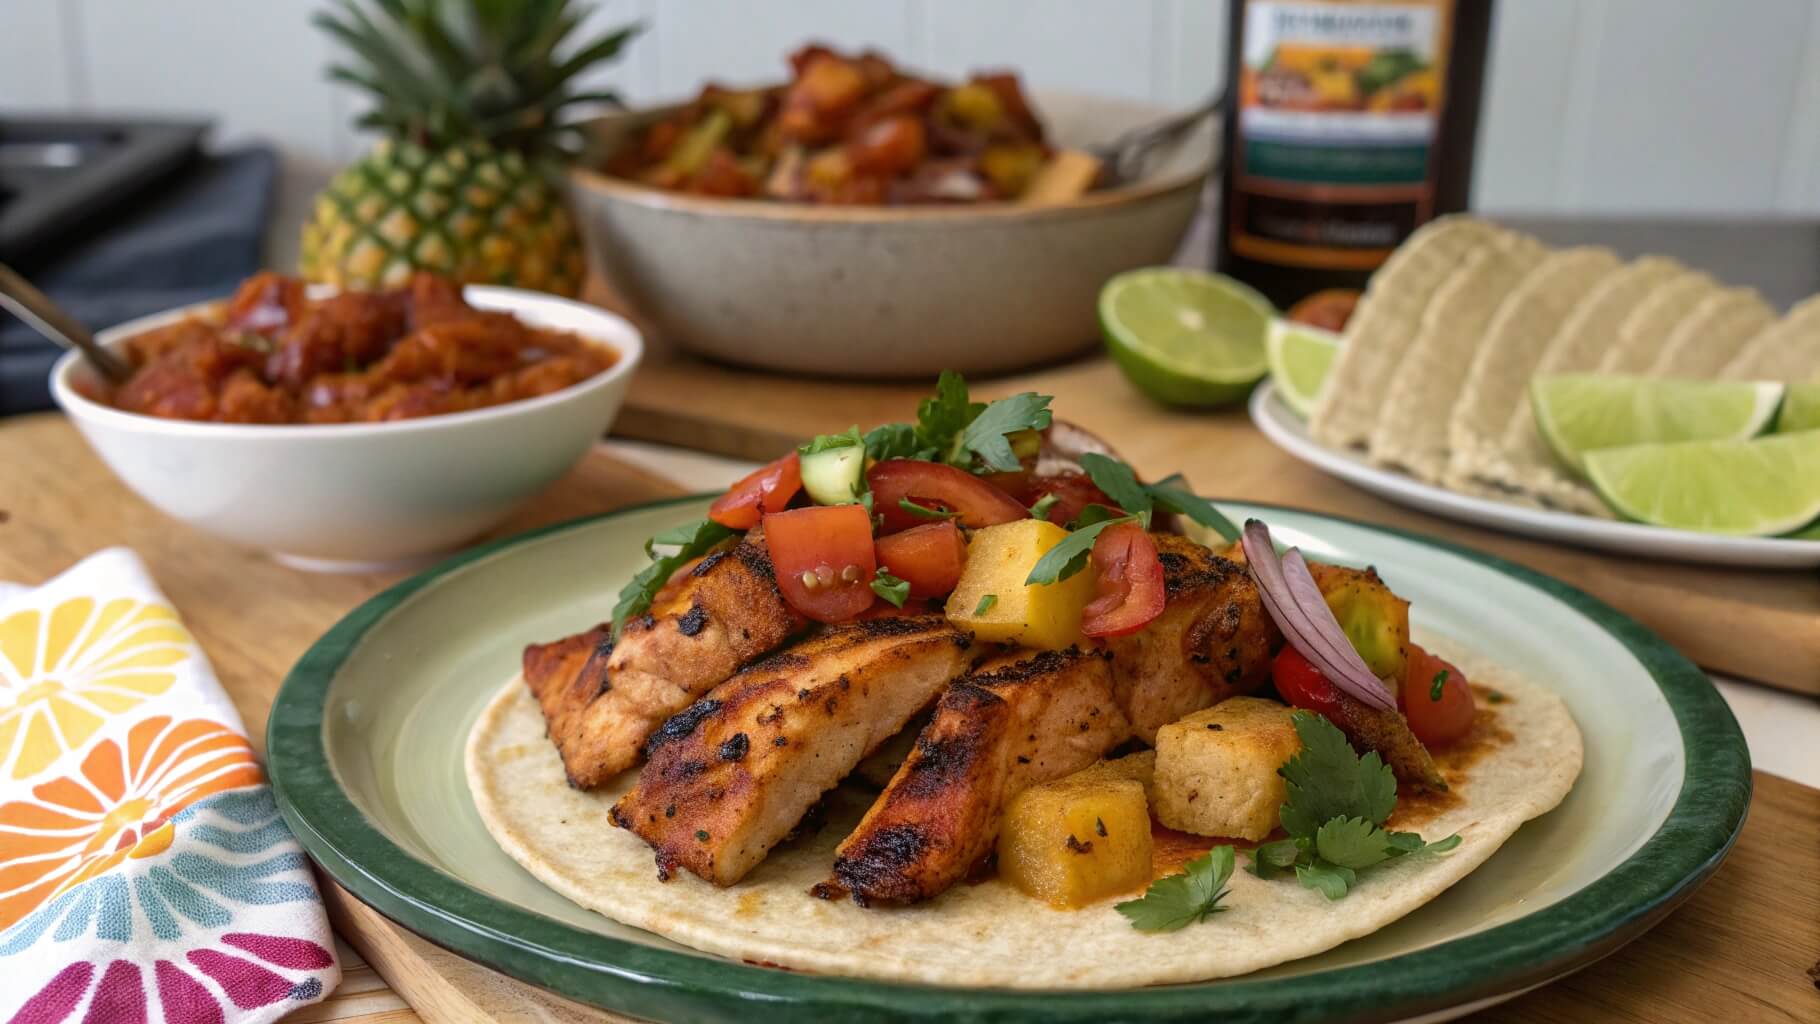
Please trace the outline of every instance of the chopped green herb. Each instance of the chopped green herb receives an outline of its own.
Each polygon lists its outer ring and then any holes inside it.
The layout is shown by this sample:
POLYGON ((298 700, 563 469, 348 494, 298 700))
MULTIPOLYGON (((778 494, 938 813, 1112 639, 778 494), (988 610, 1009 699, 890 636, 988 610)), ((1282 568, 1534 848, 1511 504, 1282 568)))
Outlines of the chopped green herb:
POLYGON ((1079 463, 1094 484, 1122 510, 1131 515, 1147 515, 1152 508, 1153 499, 1138 481, 1134 469, 1124 462, 1098 453, 1089 452, 1080 456, 1079 463))
POLYGON ((1445 685, 1449 676, 1449 671, 1442 668, 1433 678, 1429 694, 1431 702, 1437 702, 1441 700, 1444 692, 1445 685))
POLYGON ((1214 847, 1205 855, 1187 863, 1183 872, 1153 881, 1141 899, 1117 903, 1114 908, 1129 920, 1135 929, 1146 932, 1174 931, 1205 920, 1215 913, 1228 909, 1219 903, 1229 892, 1224 888, 1235 866, 1235 851, 1231 845, 1214 847))
POLYGON ((991 402, 967 425, 956 440, 948 461, 962 468, 977 470, 972 464, 975 457, 988 470, 999 472, 1015 472, 1023 468, 1007 436, 1026 430, 1042 430, 1051 425, 1052 415, 1048 407, 1052 397, 1029 391, 991 402))
POLYGON ((1145 485, 1139 482, 1133 469, 1122 461, 1095 453, 1087 453, 1079 461, 1096 486, 1127 512, 1141 517, 1147 526, 1154 507, 1159 506, 1217 532, 1228 542, 1238 541, 1239 529, 1209 502, 1188 490, 1184 479, 1176 473, 1155 484, 1145 485))
POLYGON ((798 451, 800 455, 807 456, 834 449, 865 446, 865 441, 860 434, 857 425, 849 427, 847 433, 818 435, 807 445, 799 446, 798 451))
POLYGON ((1213 530, 1229 543, 1239 541, 1240 529, 1210 502, 1186 489, 1185 482, 1179 474, 1174 474, 1155 484, 1149 485, 1145 488, 1159 505, 1200 525, 1213 530))
MULTIPOLYGON (((1124 512, 1096 503, 1089 503, 1069 526, 1073 529, 1079 529, 1105 521, 1124 517, 1124 512)), ((1142 516, 1137 517, 1140 523, 1146 522, 1142 516)))
POLYGON ((613 624, 616 637, 629 619, 646 611, 657 593, 675 572, 692 559, 703 555, 735 535, 735 531, 706 519, 681 524, 659 533, 646 542, 646 553, 653 558, 653 563, 637 574, 621 589, 613 614, 613 624), (673 553, 659 556, 656 552, 657 547, 676 548, 673 553))
POLYGON ((958 514, 948 510, 923 506, 913 502, 908 498, 901 498, 898 503, 899 508, 916 517, 935 520, 952 518, 958 514))
POLYGON ((925 450, 918 441, 916 428, 909 424, 901 423, 888 423, 875 428, 864 435, 863 442, 869 458, 879 461, 894 458, 912 458, 927 459, 933 457, 933 449, 925 450))
POLYGON ((1508 699, 1501 691, 1492 690, 1488 692, 1487 699, 1489 703, 1498 704, 1503 702, 1508 699))
POLYGON ((1342 732, 1323 716, 1298 710, 1291 716, 1303 749, 1278 770, 1288 784, 1288 797, 1278 812, 1289 838, 1260 846, 1253 850, 1251 872, 1266 880, 1292 869, 1301 885, 1321 891, 1330 901, 1344 897, 1357 879, 1357 872, 1399 856, 1419 852, 1444 853, 1460 845, 1458 835, 1427 845, 1417 833, 1388 831, 1383 827, 1396 805, 1395 778, 1376 752, 1357 757, 1342 732))
POLYGON ((871 588, 880 598, 901 609, 909 595, 910 583, 891 574, 884 566, 877 568, 875 577, 870 583, 871 588))
POLYGON ((918 408, 916 436, 919 446, 941 453, 948 453, 956 440, 972 421, 984 412, 986 404, 971 402, 965 378, 952 371, 943 371, 938 379, 935 395, 920 402, 918 408))
POLYGON ((1050 493, 1042 496, 1030 508, 1031 517, 1040 520, 1047 520, 1050 511, 1060 500, 1056 494, 1050 493))
POLYGON ((1138 521, 1132 515, 1097 522, 1074 531, 1048 551, 1032 568, 1025 581, 1025 585, 1049 585, 1072 576, 1084 568, 1096 537, 1107 527, 1117 523, 1138 521))
POLYGON ((976 606, 973 613, 975 617, 982 616, 997 604, 998 599, 996 594, 989 593, 982 596, 976 606))

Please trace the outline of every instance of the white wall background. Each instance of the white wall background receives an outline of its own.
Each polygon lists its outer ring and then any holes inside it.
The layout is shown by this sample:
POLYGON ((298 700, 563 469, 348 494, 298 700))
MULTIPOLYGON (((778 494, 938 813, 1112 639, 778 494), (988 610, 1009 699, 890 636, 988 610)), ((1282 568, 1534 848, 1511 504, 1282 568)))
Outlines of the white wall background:
MULTIPOLYGON (((1483 124, 1474 205, 1491 213, 1766 215, 1820 215, 1820 0, 1500 0, 1483 124)), ((638 19, 649 27, 621 64, 598 76, 637 102, 688 95, 708 76, 735 83, 779 77, 784 53, 807 38, 877 47, 916 67, 954 75, 981 66, 1018 67, 1032 86, 1184 103, 1210 92, 1224 77, 1225 3, 1217 0, 600 0, 594 27, 638 19)), ((199 112, 218 117, 222 142, 262 138, 282 146, 293 181, 319 179, 366 145, 347 124, 358 99, 321 79, 331 48, 307 17, 327 0, 0 0, 0 109, 199 112)))

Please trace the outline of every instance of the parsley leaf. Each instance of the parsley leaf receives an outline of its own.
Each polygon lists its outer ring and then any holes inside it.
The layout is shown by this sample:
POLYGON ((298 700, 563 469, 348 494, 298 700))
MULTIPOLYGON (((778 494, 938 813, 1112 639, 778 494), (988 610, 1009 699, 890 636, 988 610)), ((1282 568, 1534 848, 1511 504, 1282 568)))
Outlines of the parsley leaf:
POLYGON ((884 566, 877 569, 874 579, 870 583, 871 589, 882 599, 901 609, 909 596, 910 586, 908 582, 891 574, 884 566))
POLYGON ((673 574, 690 560, 702 555, 735 535, 735 531, 710 520, 704 519, 681 524, 659 533, 646 542, 646 553, 655 560, 631 579, 620 591, 612 619, 616 637, 631 618, 648 610, 654 598, 673 574), (658 556, 655 549, 661 547, 675 547, 674 553, 658 556))
POLYGON ((1060 500, 1056 494, 1050 493, 1042 496, 1030 508, 1032 519, 1047 520, 1050 511, 1060 500))
POLYGON ((935 395, 919 402, 916 429, 916 441, 920 447, 944 453, 949 451, 955 440, 986 407, 983 403, 971 402, 965 380, 959 373, 944 370, 938 379, 935 395))
POLYGON ((1260 845, 1253 850, 1253 861, 1250 872, 1260 878, 1268 880, 1293 867, 1306 851, 1309 845, 1309 840, 1290 838, 1260 845))
POLYGON ((1388 832, 1361 817, 1335 817, 1319 827, 1315 839, 1315 851, 1321 860, 1356 870, 1368 868, 1389 858, 1392 850, 1388 832))
POLYGON ((1450 672, 1446 669, 1441 669, 1433 678, 1429 694, 1430 702, 1437 702, 1441 700, 1444 693, 1445 686, 1450 672))
POLYGON ((996 594, 989 593, 982 596, 976 606, 973 613, 975 617, 983 616, 989 610, 996 605, 998 599, 996 594))
POLYGON ((862 440, 869 458, 878 461, 894 458, 932 458, 934 449, 925 449, 919 441, 916 428, 909 424, 901 423, 889 423, 876 427, 865 434, 862 440))
POLYGON ((1052 414, 1048 408, 1051 397, 1029 391, 991 402, 966 425, 956 440, 948 461, 965 469, 974 469, 972 463, 974 456, 989 470, 1000 472, 1015 472, 1023 468, 1006 435, 1026 430, 1041 430, 1051 426, 1052 414))
POLYGON ((948 510, 924 506, 913 502, 908 498, 901 498, 898 503, 899 508, 918 518, 937 520, 946 519, 955 517, 958 513, 948 510))
POLYGON ((799 446, 798 451, 801 456, 808 456, 835 449, 865 446, 865 441, 860 434, 857 425, 849 427, 847 432, 836 434, 818 435, 807 445, 799 446))
POLYGON ((1228 909, 1219 903, 1228 893, 1224 887, 1234 869, 1235 849, 1228 845, 1213 848, 1205 855, 1187 863, 1184 872, 1154 881, 1140 899, 1117 903, 1114 908, 1129 920, 1136 930, 1149 932, 1178 930, 1190 924, 1204 921, 1213 914, 1228 909))
POLYGON ((1240 529, 1210 502, 1188 490, 1184 479, 1177 473, 1157 483, 1147 486, 1146 490, 1157 504, 1177 514, 1184 515, 1197 524, 1213 530, 1229 543, 1239 541, 1240 529))
POLYGON ((1314 838, 1321 825, 1336 817, 1360 817, 1375 825, 1382 825, 1394 809, 1397 797, 1394 774, 1374 750, 1361 758, 1356 755, 1343 733, 1323 716, 1300 709, 1291 716, 1303 749, 1278 770, 1288 783, 1288 797, 1279 812, 1284 829, 1293 837, 1314 838))
POLYGON ((1319 890, 1330 901, 1341 899, 1356 882, 1357 876, 1355 870, 1316 859, 1311 863, 1297 863, 1295 870, 1297 879, 1303 886, 1319 890))
MULTIPOLYGON (((1085 506, 1069 528, 1076 530, 1102 522, 1120 518, 1124 515, 1120 510, 1110 508, 1098 503, 1091 503, 1085 506)), ((1138 516, 1138 520, 1143 523, 1143 516, 1138 516)))
POLYGON ((1097 522, 1074 531, 1053 547, 1034 565, 1024 581, 1026 585, 1049 585, 1072 576, 1084 568, 1094 542, 1100 532, 1113 524, 1137 521, 1135 517, 1126 516, 1097 522))
POLYGON ((1134 469, 1124 462, 1098 453, 1089 452, 1081 455, 1078 461, 1093 483, 1122 510, 1133 515, 1148 513, 1153 505, 1152 497, 1138 481, 1134 469))

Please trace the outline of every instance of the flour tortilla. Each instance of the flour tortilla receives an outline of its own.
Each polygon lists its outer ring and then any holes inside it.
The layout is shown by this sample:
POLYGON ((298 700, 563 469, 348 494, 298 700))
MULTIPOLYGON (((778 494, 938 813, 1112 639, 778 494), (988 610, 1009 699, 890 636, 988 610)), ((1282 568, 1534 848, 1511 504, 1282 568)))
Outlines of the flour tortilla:
POLYGON ((1459 832, 1463 844, 1451 854, 1411 856, 1371 869, 1344 900, 1333 902, 1291 880, 1264 882, 1244 871, 1245 854, 1229 883, 1228 912, 1188 933, 1138 933, 1107 901, 1075 912, 1051 909, 996 879, 957 887, 931 903, 908 908, 864 910, 847 901, 819 901, 805 892, 829 876, 834 848, 864 810, 870 794, 837 789, 822 828, 780 847, 741 884, 722 890, 685 873, 667 883, 657 881, 650 849, 638 838, 607 823, 607 808, 635 780, 629 775, 591 794, 569 788, 535 703, 520 680, 513 679, 481 714, 466 749, 468 781, 478 812, 498 844, 543 883, 583 907, 705 952, 804 971, 939 985, 1029 988, 1109 988, 1195 981, 1238 975, 1314 954, 1376 931, 1428 902, 1490 857, 1524 822, 1557 806, 1582 769, 1582 739, 1562 701, 1551 693, 1430 637, 1424 643, 1511 699, 1491 707, 1514 741, 1492 748, 1469 768, 1457 805, 1416 826, 1429 839, 1459 832))
POLYGON ((1372 276, 1367 289, 1345 330, 1345 343, 1339 348, 1308 425, 1311 436, 1320 443, 1337 449, 1366 444, 1378 419, 1384 395, 1414 337, 1424 311, 1443 281, 1472 253, 1513 234, 1486 222, 1463 216, 1448 216, 1429 222, 1410 236, 1372 276))
POLYGON ((1720 375, 1732 379, 1765 380, 1792 382, 1820 379, 1820 295, 1798 303, 1781 320, 1762 331, 1748 342, 1734 359, 1723 368, 1720 375))
POLYGON ((1709 296, 1669 336, 1648 372, 1657 376, 1698 379, 1709 379, 1718 376, 1725 366, 1739 355, 1746 343, 1773 324, 1777 318, 1776 312, 1753 288, 1728 288, 1709 296))
POLYGON ((1457 400, 1493 316, 1510 293, 1545 257, 1547 250, 1530 237, 1512 234, 1475 253, 1444 281, 1424 311, 1418 331, 1381 397, 1379 415, 1369 442, 1369 453, 1374 462, 1404 470, 1427 483, 1439 482, 1449 459, 1449 430, 1445 413, 1457 400))
POLYGON ((1711 276, 1696 272, 1677 277, 1663 284, 1633 310, 1621 326, 1616 341, 1606 352, 1599 366, 1600 373, 1643 375, 1653 366, 1670 338, 1708 298, 1720 293, 1722 289, 1711 276))
POLYGON ((1605 278, 1623 264, 1609 249, 1588 246, 1552 252, 1522 280, 1499 307, 1478 346, 1449 423, 1449 462, 1442 481, 1454 489, 1478 494, 1487 490, 1477 478, 1507 476, 1502 435, 1518 403, 1526 403, 1530 379, 1546 348, 1576 306, 1605 278))

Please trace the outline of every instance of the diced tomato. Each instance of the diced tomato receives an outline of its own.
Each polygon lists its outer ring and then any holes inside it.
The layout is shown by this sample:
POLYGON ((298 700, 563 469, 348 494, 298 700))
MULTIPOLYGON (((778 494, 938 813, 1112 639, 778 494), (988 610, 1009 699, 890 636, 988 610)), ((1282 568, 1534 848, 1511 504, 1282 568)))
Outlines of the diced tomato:
POLYGON ((1318 668, 1291 645, 1286 644, 1273 661, 1272 668, 1273 681, 1281 698, 1292 706, 1317 712, 1330 718, 1336 713, 1339 699, 1337 690, 1318 668))
POLYGON ((1075 520, 1088 505, 1097 504, 1116 509, 1116 504, 1081 471, 1066 471, 1059 473, 1035 477, 1030 482, 1028 490, 1032 507, 1046 496, 1054 495, 1057 500, 1050 508, 1045 518, 1056 525, 1066 526, 1075 520))
POLYGON ((976 476, 954 467, 938 463, 907 459, 891 459, 876 464, 867 471, 867 479, 874 498, 874 510, 883 517, 882 534, 895 533, 926 523, 930 520, 906 511, 898 504, 905 499, 924 507, 953 513, 959 525, 975 529, 1030 517, 1028 509, 1007 494, 976 476))
POLYGON ((1090 567, 1096 574, 1097 597, 1083 610, 1082 633, 1092 637, 1123 636, 1137 631, 1160 615, 1165 605, 1164 573, 1154 542, 1139 523, 1127 522, 1108 527, 1096 537, 1089 559, 1090 567))
POLYGON ((774 567, 777 584, 786 602, 806 617, 821 622, 841 622, 855 617, 872 605, 876 596, 870 587, 876 568, 870 517, 861 505, 807 507, 764 516, 764 538, 774 567))
POLYGON ((715 522, 733 529, 746 530, 758 525, 761 515, 783 511, 801 486, 799 454, 793 452, 753 472, 733 485, 731 489, 712 504, 708 516, 715 522))
POLYGON ((943 521, 910 528, 902 532, 879 538, 876 543, 877 562, 895 576, 909 582, 911 597, 927 598, 948 594, 958 582, 966 560, 966 541, 952 521, 943 521))
POLYGON ((1443 746, 1461 738, 1470 730, 1475 712, 1475 699, 1466 676, 1454 665, 1433 655, 1411 642, 1408 646, 1407 667, 1401 694, 1402 709, 1412 731, 1427 746, 1443 746), (1439 699, 1434 698, 1435 680, 1444 672, 1439 699))

